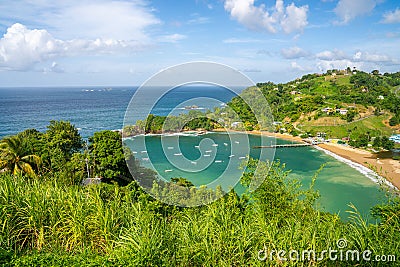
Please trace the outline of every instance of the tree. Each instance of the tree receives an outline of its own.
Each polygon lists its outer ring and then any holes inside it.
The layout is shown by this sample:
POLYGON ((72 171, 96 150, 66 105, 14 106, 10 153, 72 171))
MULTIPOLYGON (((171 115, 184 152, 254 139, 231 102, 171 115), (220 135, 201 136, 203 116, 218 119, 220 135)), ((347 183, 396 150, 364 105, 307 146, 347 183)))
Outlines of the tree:
POLYGON ((94 160, 94 170, 95 174, 105 179, 117 181, 117 182, 126 184, 133 180, 132 176, 131 176, 127 165, 126 160, 132 160, 133 156, 129 153, 124 153, 122 142, 122 137, 120 133, 107 130, 106 131, 96 132, 92 137, 88 138, 91 143, 89 147, 89 150, 94 160))
POLYGON ((385 150, 390 150, 394 148, 395 144, 394 141, 388 140, 390 139, 386 136, 383 136, 381 139, 381 144, 382 148, 387 149, 385 150))
POLYGON ((76 127, 67 121, 57 121, 51 120, 49 126, 47 126, 48 129, 46 133, 48 144, 50 148, 59 148, 63 154, 69 158, 74 154, 72 153, 78 152, 82 149, 83 145, 83 141, 76 127))
POLYGON ((27 153, 27 151, 24 140, 18 136, 11 136, 3 139, 0 143, 0 168, 1 170, 10 172, 14 175, 21 175, 25 174, 31 177, 37 177, 34 169, 38 170, 41 164, 41 158, 36 155, 27 153))
POLYGON ((379 75, 380 74, 379 70, 374 70, 370 73, 374 75, 379 75))
POLYGON ((180 186, 187 187, 192 187, 194 186, 192 182, 185 178, 181 177, 177 178, 171 178, 171 182, 176 184, 180 186))
POLYGON ((50 163, 50 168, 54 170, 62 170, 64 165, 68 162, 74 153, 78 152, 82 149, 83 145, 83 141, 76 127, 69 122, 63 121, 50 121, 50 125, 46 127, 49 129, 46 131, 47 153, 45 157, 50 163))
POLYGON ((389 123, 390 126, 395 126, 400 123, 400 120, 398 116, 394 116, 390 118, 389 123))
POLYGON ((377 138, 376 136, 373 142, 373 147, 376 148, 380 148, 381 146, 381 137, 377 136, 377 138))

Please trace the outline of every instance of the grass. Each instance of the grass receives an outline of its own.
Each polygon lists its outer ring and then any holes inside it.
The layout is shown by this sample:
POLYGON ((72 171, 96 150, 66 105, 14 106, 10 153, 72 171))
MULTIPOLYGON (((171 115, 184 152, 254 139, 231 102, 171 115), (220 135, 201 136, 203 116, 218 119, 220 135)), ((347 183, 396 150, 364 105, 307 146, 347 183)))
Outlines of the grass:
POLYGON ((348 136, 350 132, 357 135, 362 134, 369 132, 371 136, 380 136, 384 135, 389 136, 392 134, 392 129, 387 126, 382 122, 390 117, 387 115, 383 115, 381 116, 374 116, 367 118, 363 120, 353 122, 346 124, 341 125, 325 126, 318 126, 308 122, 304 120, 304 123, 301 127, 302 130, 307 131, 323 132, 327 133, 329 137, 336 138, 340 138, 348 136))
MULTIPOLYGON (((338 262, 326 260, 315 262, 311 260, 281 262, 276 260, 264 262, 258 259, 258 252, 264 248, 288 251, 292 249, 303 250, 312 249, 319 251, 331 248, 335 250, 337 240, 343 238, 347 240, 349 249, 370 249, 375 254, 394 254, 400 252, 400 218, 398 200, 382 208, 381 214, 385 214, 380 224, 366 224, 353 207, 353 219, 343 223, 337 215, 320 212, 312 207, 317 194, 313 189, 301 190, 298 183, 287 178, 287 172, 278 164, 261 163, 258 173, 248 172, 245 179, 266 179, 257 190, 240 197, 232 192, 210 205, 194 208, 177 208, 165 205, 149 197, 134 184, 122 188, 115 185, 63 186, 54 181, 27 180, 1 174, 0 185, 0 264, 7 266, 198 266, 317 266, 338 266, 338 262)), ((351 266, 358 264, 372 266, 388 266, 383 263, 353 262, 340 262, 340 266, 351 266)))

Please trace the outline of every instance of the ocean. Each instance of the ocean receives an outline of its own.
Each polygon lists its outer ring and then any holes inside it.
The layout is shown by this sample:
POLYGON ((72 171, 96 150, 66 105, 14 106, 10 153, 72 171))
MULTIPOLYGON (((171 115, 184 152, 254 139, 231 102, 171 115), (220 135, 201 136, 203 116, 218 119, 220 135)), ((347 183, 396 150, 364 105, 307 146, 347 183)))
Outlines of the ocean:
MULTIPOLYGON (((108 129, 122 129, 125 111, 137 87, 85 87, 27 88, 0 88, 0 138, 17 133, 29 128, 34 128, 40 131, 45 131, 50 120, 68 120, 78 128, 83 138, 87 138, 97 131, 108 129)), ((325 168, 319 173, 315 187, 322 194, 316 206, 323 210, 339 214, 343 218, 347 217, 346 210, 350 210, 349 204, 354 204, 363 215, 367 215, 371 207, 385 200, 385 195, 365 170, 352 166, 316 149, 309 147, 297 147, 299 148, 277 149, 274 158, 280 160, 290 172, 289 177, 301 180, 304 187, 309 186, 311 179, 323 163, 325 168)), ((135 139, 128 140, 128 144, 133 150, 141 151, 145 149, 151 154, 147 155, 134 154, 144 165, 148 164, 144 158, 150 157, 154 168, 167 179, 174 177, 186 177, 196 185, 209 183, 223 172, 229 159, 237 163, 247 155, 239 151, 245 151, 248 146, 243 143, 234 143, 236 151, 234 156, 226 135, 218 133, 213 133, 201 136, 180 136, 179 140, 181 151, 175 151, 176 140, 170 139, 171 154, 169 159, 161 152, 160 136, 152 136, 146 137, 146 148, 141 148, 135 144, 135 139), (196 146, 205 138, 212 139, 219 146, 214 146, 215 150, 212 156, 213 160, 202 172, 182 171, 178 169, 180 157, 185 156, 193 162, 202 155, 196 146), (176 160, 175 165, 171 163, 171 158, 176 160)), ((188 99, 198 98, 200 102, 194 104, 201 110, 212 109, 216 102, 202 100, 202 97, 211 97, 223 102, 229 101, 235 94, 227 89, 210 86, 191 86, 177 88, 160 98, 153 108, 151 113, 158 115, 167 115, 172 109, 188 99)), ((249 136, 250 144, 258 143, 260 137, 249 136)), ((142 107, 138 106, 132 111, 143 116, 141 113, 142 107)), ((252 148, 248 154, 252 156, 257 156, 258 151, 252 148)), ((278 143, 288 143, 283 140, 278 140, 278 143)), ((232 175, 238 170, 234 168, 232 175)))

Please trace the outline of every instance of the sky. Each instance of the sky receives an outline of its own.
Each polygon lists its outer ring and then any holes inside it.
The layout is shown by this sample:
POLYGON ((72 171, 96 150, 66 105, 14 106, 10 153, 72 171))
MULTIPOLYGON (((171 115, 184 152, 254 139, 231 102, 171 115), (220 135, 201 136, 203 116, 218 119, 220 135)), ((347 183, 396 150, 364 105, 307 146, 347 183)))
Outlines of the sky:
POLYGON ((193 61, 207 61, 225 64, 242 72, 255 82, 287 82, 308 73, 319 73, 331 69, 355 68, 369 72, 378 68, 382 73, 400 71, 400 2, 396 0, 217 0, 116 0, 112 1, 100 0, 1 0, 0 8, 0 87, 51 86, 96 86, 139 85, 161 70, 177 64, 193 61))

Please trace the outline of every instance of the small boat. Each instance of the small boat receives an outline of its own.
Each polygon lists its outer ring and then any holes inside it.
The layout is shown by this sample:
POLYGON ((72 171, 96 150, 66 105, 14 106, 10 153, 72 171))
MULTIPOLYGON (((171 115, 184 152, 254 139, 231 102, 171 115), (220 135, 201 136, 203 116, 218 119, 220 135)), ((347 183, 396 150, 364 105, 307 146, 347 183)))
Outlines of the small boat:
POLYGON ((174 149, 174 147, 169 147, 166 149, 170 150, 174 149))
POLYGON ((231 158, 235 156, 236 155, 230 155, 229 158, 231 158))
POLYGON ((173 155, 177 156, 181 156, 183 154, 181 153, 176 153, 173 155))
POLYGON ((137 151, 132 151, 133 154, 137 154, 137 151))
POLYGON ((217 163, 221 163, 223 161, 221 160, 216 160, 213 162, 217 163))
POLYGON ((148 151, 145 150, 141 151, 141 153, 148 153, 146 152, 148 151))
POLYGON ((228 144, 226 143, 223 144, 226 146, 228 146, 228 144))
POLYGON ((205 153, 211 153, 212 151, 213 150, 209 150, 205 151, 205 153))
POLYGON ((191 165, 192 164, 196 165, 198 163, 194 161, 191 161, 191 165))
POLYGON ((197 145, 193 147, 198 148, 200 147, 197 145))
POLYGON ((148 161, 150 159, 148 158, 142 158, 143 161, 148 161))
POLYGON ((204 157, 210 157, 212 155, 208 154, 205 154, 204 157))
POLYGON ((241 143, 239 141, 235 141, 236 145, 237 144, 241 143))
POLYGON ((167 173, 168 172, 172 172, 174 170, 168 169, 164 171, 167 173))
POLYGON ((215 147, 218 147, 218 144, 214 144, 211 146, 215 147))
POLYGON ((241 157, 238 158, 240 159, 246 159, 246 157, 245 156, 241 156, 241 157))

